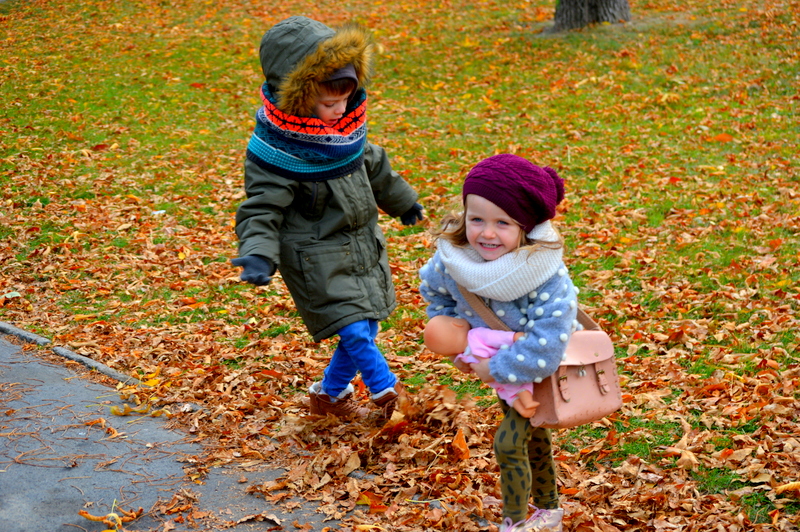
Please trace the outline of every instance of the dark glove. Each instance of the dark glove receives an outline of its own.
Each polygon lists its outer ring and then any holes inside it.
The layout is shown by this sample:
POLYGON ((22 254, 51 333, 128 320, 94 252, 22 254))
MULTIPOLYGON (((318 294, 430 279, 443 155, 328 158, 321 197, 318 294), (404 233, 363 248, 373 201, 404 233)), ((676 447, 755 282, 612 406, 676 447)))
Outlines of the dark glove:
POLYGON ((422 221, 424 218, 422 214, 423 207, 419 203, 415 203, 408 211, 400 216, 400 219, 403 224, 408 226, 415 225, 418 221, 422 221))
POLYGON ((243 271, 241 275, 241 280, 257 286, 263 286, 269 284, 271 277, 274 272, 274 267, 271 261, 267 258, 256 255, 248 255, 248 256, 232 259, 231 262, 234 266, 239 266, 243 267, 243 271))

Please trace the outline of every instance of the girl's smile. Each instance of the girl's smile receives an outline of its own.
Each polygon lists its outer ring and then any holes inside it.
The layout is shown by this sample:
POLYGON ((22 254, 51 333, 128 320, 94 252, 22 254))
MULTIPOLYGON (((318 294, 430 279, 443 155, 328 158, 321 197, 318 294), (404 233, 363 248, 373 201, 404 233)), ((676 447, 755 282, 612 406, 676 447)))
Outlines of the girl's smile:
POLYGON ((495 204, 480 196, 469 194, 466 199, 466 236, 469 243, 479 254, 484 260, 493 261, 520 246, 522 228, 519 224, 514 220, 503 210, 495 204))

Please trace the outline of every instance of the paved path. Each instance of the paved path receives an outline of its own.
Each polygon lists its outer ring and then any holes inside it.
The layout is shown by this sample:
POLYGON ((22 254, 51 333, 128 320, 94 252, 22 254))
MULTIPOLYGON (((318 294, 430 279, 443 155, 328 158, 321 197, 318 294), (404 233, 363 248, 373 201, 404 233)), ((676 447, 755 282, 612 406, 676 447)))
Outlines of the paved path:
POLYGON ((181 532, 224 529, 239 532, 255 530, 295 530, 294 521, 320 532, 326 527, 338 528, 336 521, 323 522, 324 516, 308 503, 289 500, 297 507, 291 514, 243 491, 247 486, 274 479, 284 472, 263 466, 213 468, 202 484, 191 482, 184 473, 183 465, 201 455, 201 446, 187 441, 183 434, 166 428, 166 419, 146 416, 116 416, 110 413, 110 406, 121 403, 113 388, 94 383, 68 367, 81 367, 68 359, 57 358, 49 362, 49 349, 23 349, 24 342, 47 344, 47 340, 0 322, 0 532, 94 532, 110 528, 100 522, 92 522, 79 515, 80 510, 104 516, 116 507, 126 510, 144 508, 144 515, 125 525, 125 529, 143 532, 170 530, 181 532), (160 509, 187 509, 166 515, 160 509), (192 515, 206 518, 191 522, 192 515), (110 437, 114 430, 121 436, 110 437))

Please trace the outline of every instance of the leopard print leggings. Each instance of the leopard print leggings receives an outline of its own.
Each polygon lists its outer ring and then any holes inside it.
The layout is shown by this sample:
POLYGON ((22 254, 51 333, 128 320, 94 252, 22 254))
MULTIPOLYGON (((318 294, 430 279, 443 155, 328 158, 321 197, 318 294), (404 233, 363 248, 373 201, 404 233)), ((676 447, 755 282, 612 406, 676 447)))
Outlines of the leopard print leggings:
POLYGON ((536 508, 550 509, 559 508, 555 463, 553 459, 550 434, 549 429, 535 428, 528 421, 501 400, 499 402, 505 413, 504 418, 497 430, 494 441, 494 451, 500 470, 501 491, 504 505, 503 516, 509 518, 515 523, 527 518, 529 501, 532 496, 536 508))

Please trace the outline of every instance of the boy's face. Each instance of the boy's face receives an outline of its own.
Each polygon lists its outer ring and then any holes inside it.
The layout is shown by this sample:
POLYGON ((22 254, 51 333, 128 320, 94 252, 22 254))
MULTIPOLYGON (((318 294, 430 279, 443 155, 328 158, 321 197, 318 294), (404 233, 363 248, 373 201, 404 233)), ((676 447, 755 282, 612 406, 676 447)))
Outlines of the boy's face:
POLYGON ((315 115, 329 126, 335 125, 345 113, 346 107, 351 93, 338 95, 330 92, 324 87, 320 87, 319 95, 316 102, 314 110, 315 115))

